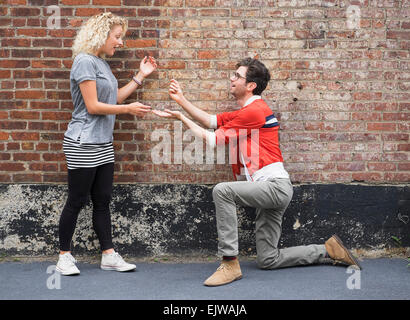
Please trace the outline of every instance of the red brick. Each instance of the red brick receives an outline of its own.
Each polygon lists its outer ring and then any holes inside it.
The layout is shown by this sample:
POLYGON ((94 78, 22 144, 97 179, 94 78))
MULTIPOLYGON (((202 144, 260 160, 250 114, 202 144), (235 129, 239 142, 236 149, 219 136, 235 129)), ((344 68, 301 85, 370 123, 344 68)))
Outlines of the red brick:
POLYGON ((352 120, 356 120, 373 121, 380 121, 381 119, 381 114, 379 113, 365 112, 362 112, 358 113, 352 113, 352 120))
POLYGON ((88 5, 90 3, 89 0, 61 0, 61 4, 69 6, 72 5, 88 5))
POLYGON ((52 69, 60 68, 61 66, 61 61, 59 60, 32 60, 31 65, 34 68, 45 68, 43 69, 50 68, 54 68, 52 69))
POLYGON ((368 92, 357 92, 353 94, 354 101, 355 100, 380 100, 382 97, 382 93, 368 92))
POLYGON ((30 170, 37 171, 58 171, 58 165, 54 163, 31 163, 29 167, 30 170))
POLYGON ((129 48, 142 48, 151 47, 155 47, 157 46, 157 42, 156 40, 138 39, 136 40, 126 40, 126 46, 129 48))
POLYGON ((410 180, 410 173, 404 172, 400 173, 385 173, 384 175, 384 179, 385 181, 394 182, 403 182, 408 183, 410 180))
POLYGON ((37 144, 36 147, 36 151, 48 151, 49 149, 49 144, 47 143, 41 143, 41 142, 37 144))
POLYGON ((20 39, 10 38, 4 38, 6 39, 2 39, 2 46, 7 47, 30 47, 31 45, 31 39, 26 39, 18 38, 20 39))
POLYGON ((43 72, 38 70, 29 70, 31 71, 23 70, 18 70, 14 72, 14 78, 18 79, 20 78, 25 79, 29 78, 33 79, 38 78, 42 78, 43 76, 43 72))
POLYGON ((11 143, 7 143, 7 150, 20 150, 20 143, 19 143, 9 142, 11 143))
POLYGON ((387 39, 395 39, 406 40, 410 40, 410 31, 387 31, 386 36, 387 39))
POLYGON ((13 140, 21 141, 24 140, 39 140, 39 133, 33 132, 12 132, 11 135, 13 140))
POLYGON ((367 130, 372 131, 396 131, 396 129, 397 125, 394 123, 386 123, 380 122, 382 123, 368 123, 367 126, 367 130))
MULTIPOLYGON (((229 9, 202 9, 201 11, 200 9, 199 15, 201 16, 210 17, 208 16, 215 17, 225 17, 229 16, 229 9)), ((249 15, 249 11, 248 9, 248 13, 249 15)))
POLYGON ((48 58, 71 58, 72 54, 72 51, 70 50, 58 49, 45 49, 43 50, 42 51, 43 57, 48 58))
POLYGON ((34 111, 10 111, 10 115, 11 119, 39 119, 39 114, 41 113, 34 111))
POLYGON ((113 6, 120 6, 121 4, 121 0, 92 0, 92 4, 95 5, 113 6))
POLYGON ((19 183, 28 182, 35 183, 42 182, 42 178, 40 172, 39 174, 35 174, 32 173, 28 174, 13 174, 12 178, 13 182, 19 183))
POLYGON ((65 161, 65 157, 64 153, 56 153, 52 154, 46 153, 42 155, 43 159, 43 160, 48 161, 65 161))
POLYGON ((398 113, 383 113, 383 120, 388 121, 409 121, 410 119, 410 113, 405 113, 402 112, 398 113))
POLYGON ((40 9, 36 8, 11 8, 10 11, 11 16, 19 17, 23 16, 25 17, 30 16, 34 16, 36 17, 40 15, 40 9))
POLYGON ((9 79, 11 75, 11 71, 7 70, 0 70, 0 78, 7 79, 9 79))
POLYGON ((361 162, 352 162, 350 163, 345 163, 337 164, 337 170, 340 171, 364 171, 365 169, 365 164, 361 162))
POLYGON ((37 29, 32 28, 28 29, 17 29, 17 35, 20 36, 39 37, 46 37, 47 35, 47 30, 45 29, 37 29))
POLYGON ((29 122, 28 125, 28 130, 34 130, 57 131, 58 129, 58 124, 54 122, 29 122))
POLYGON ((398 170, 401 171, 410 171, 410 163, 408 162, 406 163, 399 163, 398 166, 398 170))
POLYGON ((398 147, 397 150, 398 151, 410 151, 410 144, 400 144, 396 147, 398 147))
POLYGON ((8 140, 9 136, 9 133, 5 132, 1 132, 0 130, 0 140, 8 140))
POLYGON ((40 160, 40 154, 38 153, 14 153, 13 156, 13 160, 20 161, 27 161, 40 160))
POLYGON ((41 114, 43 120, 71 120, 72 114, 73 113, 67 112, 54 112, 42 111, 41 114))
POLYGON ((28 150, 34 150, 34 143, 32 142, 22 142, 21 145, 21 150, 25 151, 28 150))
POLYGON ((395 171, 396 169, 396 164, 392 163, 368 163, 368 169, 371 171, 395 171))
POLYGON ((163 69, 185 69, 186 67, 186 62, 184 61, 162 61, 160 65, 160 68, 163 69))
POLYGON ((188 7, 214 7, 215 5, 215 1, 217 0, 186 0, 186 4, 184 4, 188 7))
MULTIPOLYGON (((128 6, 147 6, 151 5, 152 1, 153 0, 123 0, 123 5, 128 6)), ((155 0, 154 6, 162 6, 166 5, 167 0, 155 0)))
POLYGON ((383 176, 381 173, 371 172, 364 172, 362 173, 353 173, 352 176, 353 181, 368 182, 377 181, 381 181, 383 180, 383 176))
POLYGON ((82 8, 80 7, 75 10, 75 16, 79 17, 86 16, 86 17, 96 15, 104 12, 104 9, 102 8, 82 8))
POLYGON ((391 133, 387 134, 383 134, 382 136, 382 139, 385 141, 409 141, 409 134, 405 133, 391 133))
POLYGON ((219 59, 224 58, 227 56, 227 52, 226 51, 218 50, 208 50, 204 51, 200 50, 199 52, 198 50, 198 59, 219 59))
POLYGON ((65 174, 43 174, 43 182, 46 183, 66 183, 67 181, 67 175, 65 174))
POLYGON ((0 171, 24 171, 25 169, 24 165, 21 163, 14 163, 16 162, 10 163, 4 162, 0 162, 0 171))
POLYGON ((157 17, 161 15, 161 11, 159 9, 155 9, 139 8, 141 9, 137 9, 138 16, 141 17, 157 17))
POLYGON ((25 91, 16 91, 16 99, 44 99, 45 97, 45 92, 43 91, 27 90, 23 90, 25 91))
POLYGON ((26 60, 12 60, 9 59, 5 60, 0 60, 0 68, 26 68, 30 66, 30 62, 26 60))
POLYGON ((0 174, 0 182, 5 183, 10 183, 11 181, 11 176, 9 175, 4 174, 0 174))

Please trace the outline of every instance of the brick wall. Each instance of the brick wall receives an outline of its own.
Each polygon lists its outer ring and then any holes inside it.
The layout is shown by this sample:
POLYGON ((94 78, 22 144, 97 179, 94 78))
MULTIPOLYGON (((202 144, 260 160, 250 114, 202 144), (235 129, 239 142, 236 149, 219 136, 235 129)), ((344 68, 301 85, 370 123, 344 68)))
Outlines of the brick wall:
MULTIPOLYGON (((138 67, 140 59, 149 53, 159 60, 159 68, 127 102, 139 101, 157 108, 176 107, 166 94, 170 78, 180 79, 187 97, 200 107, 212 113, 230 110, 237 108, 229 96, 229 76, 238 60, 248 56, 258 56, 269 68, 273 78, 263 95, 281 122, 280 140, 286 166, 294 182, 324 183, 362 181, 369 183, 401 183, 410 181, 409 147, 410 91, 410 2, 405 0, 100 0, 0 0, 0 183, 66 183, 66 168, 62 145, 63 134, 71 117, 72 105, 69 87, 72 41, 83 19, 103 11, 110 11, 128 18, 129 28, 126 38, 126 48, 118 52, 109 61, 120 85, 124 85, 138 67), (61 15, 60 26, 51 18, 55 14, 52 5, 58 6, 61 15)), ((152 182, 157 183, 212 183, 232 178, 229 164, 190 164, 173 161, 169 164, 153 164, 150 153, 159 142, 152 139, 152 132, 164 128, 172 135, 179 130, 178 123, 163 121, 150 116, 140 121, 129 115, 117 116, 115 133, 116 165, 115 182, 120 183, 152 182)), ((179 148, 189 148, 189 140, 179 148)))

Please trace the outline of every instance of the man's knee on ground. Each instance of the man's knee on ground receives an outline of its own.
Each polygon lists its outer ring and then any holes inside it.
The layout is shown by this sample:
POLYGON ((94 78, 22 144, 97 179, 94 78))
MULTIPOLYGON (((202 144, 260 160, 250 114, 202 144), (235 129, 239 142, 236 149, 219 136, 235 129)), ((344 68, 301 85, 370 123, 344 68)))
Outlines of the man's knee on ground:
POLYGON ((275 267, 275 265, 279 257, 278 256, 270 255, 258 255, 257 258, 257 264, 260 269, 268 270, 270 269, 274 269, 275 267))

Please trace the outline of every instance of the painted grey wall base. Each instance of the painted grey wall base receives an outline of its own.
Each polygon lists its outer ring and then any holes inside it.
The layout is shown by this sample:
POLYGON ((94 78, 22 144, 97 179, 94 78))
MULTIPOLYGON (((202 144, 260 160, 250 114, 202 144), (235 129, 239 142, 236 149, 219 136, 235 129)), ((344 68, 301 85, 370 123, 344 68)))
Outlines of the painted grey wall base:
MULTIPOLYGON (((350 248, 379 249, 397 245, 392 237, 397 237, 405 247, 410 246, 410 186, 376 186, 334 184, 328 185, 312 185, 295 186, 294 197, 284 217, 283 230, 280 246, 285 247, 306 244, 322 243, 336 232, 350 248)), ((178 254, 215 254, 217 249, 216 223, 212 195, 212 186, 185 184, 141 185, 115 185, 111 206, 114 245, 120 253, 139 257, 178 254)), ((0 255, 48 255, 58 253, 58 221, 67 197, 67 187, 63 185, 21 185, 2 184, 0 188, 0 255)), ((78 254, 97 253, 101 250, 91 223, 92 206, 90 202, 80 213, 73 241, 73 252, 78 254)), ((242 255, 255 254, 254 225, 255 210, 248 208, 238 208, 240 236, 240 248, 242 255)))

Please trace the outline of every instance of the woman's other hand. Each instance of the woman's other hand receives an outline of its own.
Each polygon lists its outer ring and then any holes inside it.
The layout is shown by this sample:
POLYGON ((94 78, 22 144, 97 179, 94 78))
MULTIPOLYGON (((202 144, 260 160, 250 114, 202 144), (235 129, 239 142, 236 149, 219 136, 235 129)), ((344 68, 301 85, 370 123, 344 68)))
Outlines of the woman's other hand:
POLYGON ((145 56, 141 62, 140 65, 140 69, 139 71, 143 77, 144 78, 145 78, 150 75, 150 74, 156 70, 157 66, 156 60, 153 57, 149 56, 145 56))

